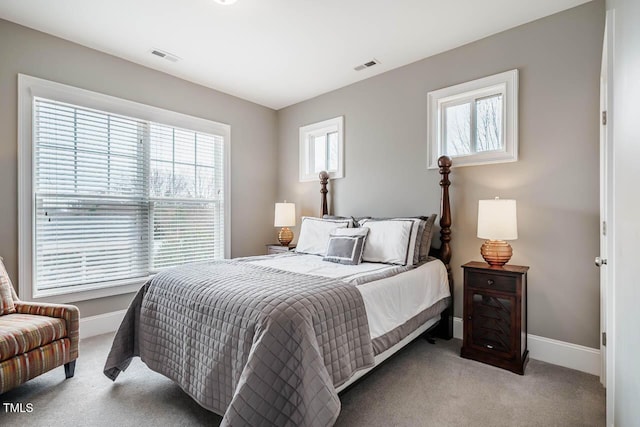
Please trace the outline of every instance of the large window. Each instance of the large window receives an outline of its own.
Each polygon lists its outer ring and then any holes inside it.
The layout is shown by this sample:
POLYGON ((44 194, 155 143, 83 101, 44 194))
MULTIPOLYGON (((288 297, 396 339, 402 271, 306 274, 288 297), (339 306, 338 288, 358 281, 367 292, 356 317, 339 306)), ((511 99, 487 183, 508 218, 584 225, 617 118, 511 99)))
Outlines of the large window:
POLYGON ((442 154, 455 158, 455 166, 472 165, 516 161, 518 144, 517 131, 517 69, 454 86, 430 92, 428 96, 429 150, 429 168, 437 168, 437 160, 442 154))
POLYGON ((228 257, 228 203, 226 199, 229 131, 228 126, 84 91, 26 76, 20 76, 20 291, 29 298, 70 301, 128 291, 161 269, 186 263, 228 257))

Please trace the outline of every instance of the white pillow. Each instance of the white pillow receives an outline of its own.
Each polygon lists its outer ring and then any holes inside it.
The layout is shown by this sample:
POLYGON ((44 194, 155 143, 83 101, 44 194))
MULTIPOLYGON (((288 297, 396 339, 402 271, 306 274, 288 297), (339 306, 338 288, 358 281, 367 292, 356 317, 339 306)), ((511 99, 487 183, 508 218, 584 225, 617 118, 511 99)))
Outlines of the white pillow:
POLYGON ((415 247, 415 241, 417 233, 418 223, 412 219, 391 219, 389 220, 366 220, 360 221, 360 225, 365 225, 370 229, 365 244, 363 256, 363 261, 368 262, 374 262, 403 265, 413 265, 413 251, 415 247), (411 243, 413 238, 413 246, 411 243))
POLYGON ((301 225, 300 234, 295 251, 297 252, 325 256, 331 232, 339 228, 347 228, 351 223, 351 219, 341 220, 333 220, 309 217, 303 217, 301 225))

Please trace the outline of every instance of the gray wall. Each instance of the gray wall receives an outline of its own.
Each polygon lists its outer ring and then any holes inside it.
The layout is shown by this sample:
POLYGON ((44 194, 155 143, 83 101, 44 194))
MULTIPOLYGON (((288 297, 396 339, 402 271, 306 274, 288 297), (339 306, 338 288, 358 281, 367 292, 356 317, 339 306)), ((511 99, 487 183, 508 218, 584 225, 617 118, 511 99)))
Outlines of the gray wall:
POLYGON ((529 265, 529 333, 591 347, 599 347, 599 274, 592 261, 598 253, 599 191, 599 78, 604 19, 604 1, 595 1, 380 75, 279 111, 279 159, 278 198, 297 202, 300 215, 317 215, 319 208, 318 183, 298 183, 298 130, 300 126, 340 115, 345 115, 345 178, 332 182, 333 213, 349 215, 415 215, 439 211, 438 173, 426 169, 427 92, 515 68, 520 70, 519 134, 520 160, 516 163, 455 168, 452 175, 453 265, 456 294, 455 315, 461 317, 462 273, 460 265, 470 260, 481 260, 479 252, 482 241, 475 237, 478 199, 497 197, 517 199, 518 205, 519 239, 511 243, 514 249, 513 264, 529 265))
POLYGON ((609 254, 609 268, 613 269, 614 282, 608 285, 613 293, 615 309, 613 313, 614 325, 608 325, 608 336, 614 339, 609 341, 608 351, 615 351, 615 357, 607 359, 609 374, 613 374, 614 385, 613 390, 607 390, 607 426, 630 427, 640 425, 640 407, 637 402, 640 391, 640 367, 637 360, 640 349, 640 315, 638 309, 640 294, 637 265, 640 258, 640 201, 638 197, 640 146, 640 136, 638 99, 640 95, 640 3, 636 0, 607 0, 607 9, 615 13, 613 80, 613 114, 609 123, 613 128, 612 148, 614 167, 610 175, 613 179, 614 192, 613 213, 608 219, 613 223, 614 252, 609 254))
MULTIPOLYGON (((23 73, 232 125, 231 157, 232 165, 232 257, 264 253, 264 244, 275 240, 277 231, 272 224, 273 201, 278 198, 297 202, 299 215, 316 215, 319 209, 318 183, 298 183, 298 127, 345 114, 346 177, 331 183, 333 211, 340 214, 405 215, 438 211, 439 196, 438 174, 426 169, 426 92, 514 68, 520 69, 520 162, 509 164, 455 168, 452 178, 454 273, 456 284, 456 315, 461 317, 461 263, 479 258, 480 239, 475 238, 477 200, 496 196, 518 199, 520 238, 514 242, 513 264, 530 265, 529 312, 529 333, 598 348, 599 302, 598 273, 591 262, 598 251, 598 86, 604 10, 603 1, 596 1, 389 72, 293 106, 277 112, 0 19, 0 201, 0 254, 4 257, 11 278, 17 282, 17 73, 23 73)), ((126 308, 131 294, 77 303, 85 316, 126 308)))
MULTIPOLYGON (((276 113, 272 110, 132 63, 64 40, 5 21, 0 19, 0 201, 0 255, 4 257, 9 274, 17 287, 18 244, 17 189, 17 74, 22 73, 106 94, 231 125, 231 207, 232 221, 231 240, 232 256, 264 254, 264 244, 273 241, 273 218, 265 213, 272 212, 276 194, 276 113)), ((83 317, 126 308, 133 295, 123 295, 78 303, 83 317)))

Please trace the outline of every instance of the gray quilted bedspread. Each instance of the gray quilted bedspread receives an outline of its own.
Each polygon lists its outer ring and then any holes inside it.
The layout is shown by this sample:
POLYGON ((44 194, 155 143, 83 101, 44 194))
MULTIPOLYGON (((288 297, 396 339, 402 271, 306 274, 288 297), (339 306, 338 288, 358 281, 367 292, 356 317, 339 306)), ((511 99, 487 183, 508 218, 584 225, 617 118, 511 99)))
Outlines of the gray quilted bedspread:
POLYGON ((222 261, 177 268, 158 274, 137 293, 117 333, 104 368, 105 375, 113 380, 127 368, 133 356, 138 356, 152 369, 172 379, 202 406, 223 415, 222 426, 328 426, 333 424, 340 411, 340 402, 334 387, 344 383, 356 370, 374 365, 374 357, 363 299, 355 286, 331 279, 293 273, 253 265, 240 261, 222 261))

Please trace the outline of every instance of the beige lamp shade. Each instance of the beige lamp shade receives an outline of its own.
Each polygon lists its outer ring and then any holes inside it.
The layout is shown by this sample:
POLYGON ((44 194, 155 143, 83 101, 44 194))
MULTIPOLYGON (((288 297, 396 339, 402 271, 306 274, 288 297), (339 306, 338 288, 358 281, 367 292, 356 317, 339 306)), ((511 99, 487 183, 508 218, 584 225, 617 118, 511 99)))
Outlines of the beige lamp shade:
POLYGON ((275 203, 275 214, 274 227, 291 227, 296 225, 295 207, 295 203, 287 203, 286 201, 283 203, 275 203))
POLYGON ((496 198, 492 200, 479 200, 478 214, 477 237, 490 240, 514 240, 518 238, 517 227, 516 200, 504 199, 496 198))

